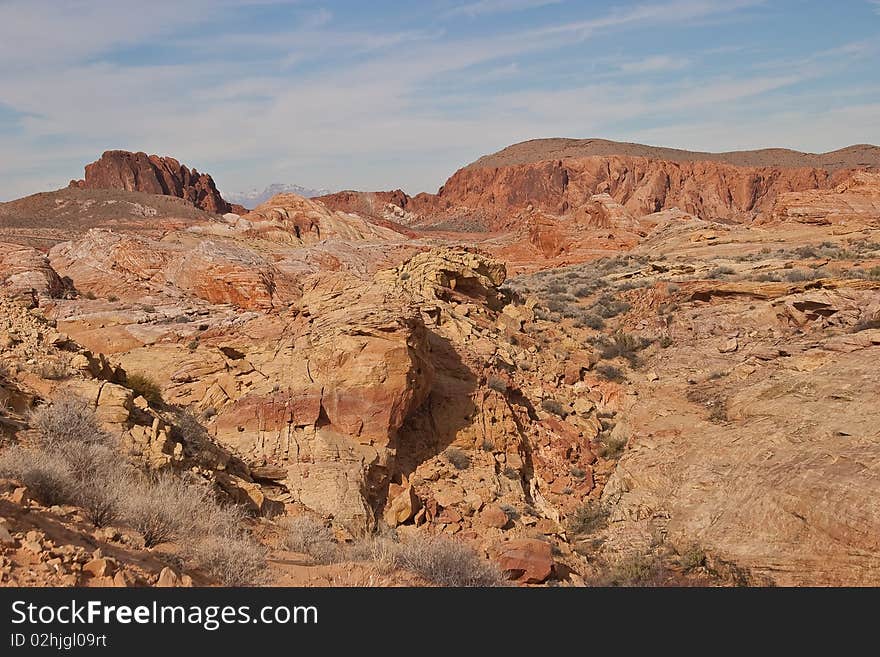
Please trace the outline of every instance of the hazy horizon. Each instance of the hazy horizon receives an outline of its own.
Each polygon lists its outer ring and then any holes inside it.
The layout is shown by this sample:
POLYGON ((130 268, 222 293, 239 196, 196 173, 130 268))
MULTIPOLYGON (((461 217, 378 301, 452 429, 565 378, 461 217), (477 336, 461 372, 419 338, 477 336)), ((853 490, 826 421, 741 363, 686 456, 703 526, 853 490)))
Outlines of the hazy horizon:
POLYGON ((129 2, 101 0, 64 6, 41 0, 0 2, 0 50, 5 62, 0 97, 0 144, 5 155, 0 173, 0 201, 61 187, 106 150, 116 148, 168 155, 214 176, 218 188, 229 194, 278 183, 332 189, 435 191, 457 168, 516 142, 549 137, 598 138, 709 152, 779 147, 818 154, 860 143, 880 144, 880 79, 873 67, 880 49, 880 3, 874 0, 833 3, 691 0, 598 3, 572 0, 432 0, 415 7, 393 2, 359 3, 349 1, 195 0, 184 15, 175 1, 158 0, 144 13, 129 2))

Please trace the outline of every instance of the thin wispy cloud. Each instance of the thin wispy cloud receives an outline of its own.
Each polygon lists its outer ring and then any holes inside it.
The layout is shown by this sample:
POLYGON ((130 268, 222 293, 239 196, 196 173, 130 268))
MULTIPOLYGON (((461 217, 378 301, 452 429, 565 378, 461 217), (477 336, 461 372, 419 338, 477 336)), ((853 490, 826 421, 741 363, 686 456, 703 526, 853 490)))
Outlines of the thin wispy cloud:
POLYGON ((566 0, 480 0, 475 2, 471 2, 453 7, 446 12, 446 17, 465 16, 475 17, 488 14, 507 13, 533 9, 561 3, 566 0))
POLYGON ((147 13, 128 0, 57 3, 46 0, 0 1, 0 150, 0 200, 63 185, 106 148, 123 148, 168 154, 214 174, 221 188, 232 190, 281 182, 336 188, 435 190, 458 166, 516 141, 547 136, 600 137, 710 150, 777 145, 824 151, 854 142, 880 142, 877 120, 868 111, 880 103, 874 68, 880 25, 854 10, 848 29, 791 34, 784 10, 808 12, 811 25, 840 19, 844 10, 786 0, 766 4, 755 0, 618 0, 600 11, 594 2, 487 1, 418 3, 404 13, 375 6, 360 13, 338 3, 193 0, 182 13, 176 0, 156 0, 147 13), (828 117, 847 118, 835 128, 828 117))

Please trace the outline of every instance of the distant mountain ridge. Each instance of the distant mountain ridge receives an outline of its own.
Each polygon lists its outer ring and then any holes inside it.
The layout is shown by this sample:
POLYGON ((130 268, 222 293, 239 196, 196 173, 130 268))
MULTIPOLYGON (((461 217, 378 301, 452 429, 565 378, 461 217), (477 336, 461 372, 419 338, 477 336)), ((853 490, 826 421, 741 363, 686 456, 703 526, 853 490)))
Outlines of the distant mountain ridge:
POLYGON ((228 193, 225 197, 231 201, 251 209, 267 201, 275 195, 283 193, 290 193, 307 198, 312 198, 329 194, 333 191, 325 189, 313 189, 294 184, 274 183, 261 190, 256 188, 243 192, 236 192, 228 193))
POLYGON ((641 157, 672 162, 715 162, 741 167, 815 168, 830 171, 853 168, 880 168, 880 147, 869 144, 857 144, 826 153, 808 153, 782 148, 771 148, 726 152, 703 152, 600 139, 547 138, 525 141, 510 146, 492 154, 483 156, 464 169, 493 168, 530 164, 546 161, 600 156, 641 157))

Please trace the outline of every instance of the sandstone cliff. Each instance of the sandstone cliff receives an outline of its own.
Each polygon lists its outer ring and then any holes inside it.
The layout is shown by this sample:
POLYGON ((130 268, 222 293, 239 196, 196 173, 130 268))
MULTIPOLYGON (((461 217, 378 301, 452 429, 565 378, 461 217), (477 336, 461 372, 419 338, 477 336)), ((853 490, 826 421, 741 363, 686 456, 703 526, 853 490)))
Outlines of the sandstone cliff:
POLYGON ((445 217, 476 216, 491 230, 510 229, 510 215, 530 205, 544 212, 559 215, 590 211, 587 206, 596 194, 607 194, 636 218, 673 207, 702 218, 732 222, 748 221, 771 208, 776 196, 785 192, 832 188, 846 179, 851 172, 843 169, 835 172, 811 168, 742 167, 712 162, 677 162, 625 156, 593 156, 506 166, 497 168, 480 167, 466 168, 455 173, 436 195, 421 195, 412 199, 407 207, 425 218, 425 223, 443 221, 445 217))
POLYGON ((210 175, 200 173, 195 169, 190 169, 173 158, 118 150, 105 151, 100 159, 86 166, 84 180, 70 182, 72 186, 88 189, 116 189, 179 197, 208 212, 219 214, 230 212, 242 213, 246 211, 243 207, 231 205, 223 199, 210 175))

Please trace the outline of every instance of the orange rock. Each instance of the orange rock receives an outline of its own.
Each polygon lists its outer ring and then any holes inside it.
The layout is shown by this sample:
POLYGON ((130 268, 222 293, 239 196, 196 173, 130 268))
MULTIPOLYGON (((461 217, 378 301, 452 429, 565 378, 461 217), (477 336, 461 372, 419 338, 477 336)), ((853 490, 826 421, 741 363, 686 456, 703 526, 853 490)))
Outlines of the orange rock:
POLYGON ((504 573, 512 580, 525 584, 537 584, 545 582, 553 573, 554 566, 551 544, 542 540, 525 538, 513 540, 500 546, 495 560, 504 573))

